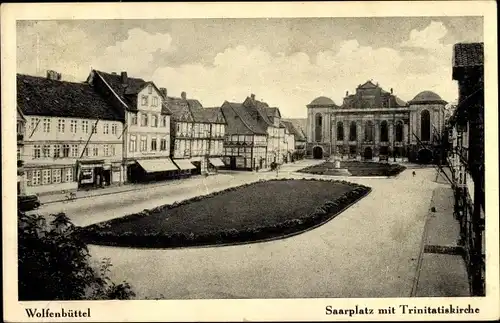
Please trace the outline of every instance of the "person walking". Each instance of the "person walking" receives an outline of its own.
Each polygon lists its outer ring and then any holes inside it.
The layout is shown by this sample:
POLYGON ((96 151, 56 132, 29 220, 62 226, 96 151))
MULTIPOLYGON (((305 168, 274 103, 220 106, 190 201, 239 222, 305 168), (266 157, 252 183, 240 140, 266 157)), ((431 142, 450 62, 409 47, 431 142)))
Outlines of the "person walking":
POLYGON ((416 172, 414 171, 412 171, 413 178, 414 177, 416 176, 416 172))

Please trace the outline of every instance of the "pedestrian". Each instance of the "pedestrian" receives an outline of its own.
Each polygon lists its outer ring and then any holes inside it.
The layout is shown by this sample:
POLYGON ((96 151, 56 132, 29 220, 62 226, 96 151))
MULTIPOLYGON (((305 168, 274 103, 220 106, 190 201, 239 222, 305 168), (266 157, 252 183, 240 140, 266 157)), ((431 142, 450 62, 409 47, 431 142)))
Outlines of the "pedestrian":
POLYGON ((414 170, 412 173, 412 174, 414 178, 416 174, 414 170))

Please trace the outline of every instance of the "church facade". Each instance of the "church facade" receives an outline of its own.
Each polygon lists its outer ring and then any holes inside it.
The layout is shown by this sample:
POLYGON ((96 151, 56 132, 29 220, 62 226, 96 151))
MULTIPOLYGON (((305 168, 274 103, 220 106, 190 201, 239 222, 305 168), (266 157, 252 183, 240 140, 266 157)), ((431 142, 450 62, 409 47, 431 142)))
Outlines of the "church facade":
POLYGON ((372 81, 368 81, 358 86, 354 94, 347 93, 341 105, 337 105, 334 101, 327 97, 322 96, 315 99, 307 106, 308 113, 306 130, 307 134, 307 156, 318 159, 336 156, 343 159, 372 160, 376 161, 392 158, 399 160, 417 161, 425 163, 430 162, 439 155, 439 138, 444 128, 444 117, 446 102, 434 92, 424 91, 418 94, 411 101, 406 102, 395 96, 392 89, 386 91, 372 81))

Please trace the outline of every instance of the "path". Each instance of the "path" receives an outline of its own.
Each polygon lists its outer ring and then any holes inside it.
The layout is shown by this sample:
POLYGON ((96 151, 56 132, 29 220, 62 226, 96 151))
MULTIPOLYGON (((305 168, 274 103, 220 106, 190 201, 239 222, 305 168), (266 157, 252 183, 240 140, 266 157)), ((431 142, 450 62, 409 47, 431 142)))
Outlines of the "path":
MULTIPOLYGON (((417 176, 413 178, 410 170, 403 171, 398 178, 388 179, 344 178, 370 186, 374 189, 369 195, 330 222, 309 232, 286 239, 269 242, 227 247, 154 250, 146 250, 93 246, 89 247, 94 258, 110 257, 113 263, 112 278, 117 281, 128 280, 139 298, 163 296, 168 299, 217 298, 267 298, 378 297, 409 297, 414 281, 425 219, 428 211, 433 189, 441 184, 434 183, 435 171, 430 168, 416 170, 417 176)), ((287 170, 285 166, 280 172, 281 176, 292 177, 293 167, 287 170)), ((314 177, 307 175, 295 175, 295 177, 314 177)))

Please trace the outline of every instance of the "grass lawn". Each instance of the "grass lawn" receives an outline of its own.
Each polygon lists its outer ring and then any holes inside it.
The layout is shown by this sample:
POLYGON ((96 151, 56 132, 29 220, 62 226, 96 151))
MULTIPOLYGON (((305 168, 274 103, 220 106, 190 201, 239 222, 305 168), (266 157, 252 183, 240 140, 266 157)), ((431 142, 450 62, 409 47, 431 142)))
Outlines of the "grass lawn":
MULTIPOLYGON (((146 247, 147 243, 132 243, 133 237, 137 240, 145 239, 157 246, 175 245, 180 243, 171 240, 189 240, 194 244, 212 244, 223 241, 228 242, 232 239, 220 239, 224 232, 241 242, 243 240, 259 240, 271 237, 263 232, 273 227, 274 235, 281 233, 279 229, 288 221, 288 227, 292 224, 298 228, 294 231, 304 230, 303 225, 318 208, 328 203, 331 212, 327 212, 329 218, 368 192, 370 188, 346 182, 317 180, 290 180, 265 181, 249 184, 215 193, 205 197, 199 197, 182 202, 177 205, 159 207, 140 215, 132 215, 88 227, 91 243, 139 245, 146 247), (168 237, 170 242, 158 243, 152 240, 161 237, 168 237), (124 236, 130 237, 127 243, 117 241, 124 236), (238 233, 247 232, 246 238, 238 237, 238 233), (334 205, 330 203, 342 197, 342 201, 334 205), (201 243, 197 237, 202 237, 205 242, 201 243)), ((325 221, 327 215, 323 214, 321 221, 325 221)))
MULTIPOLYGON (((394 176, 400 173, 406 169, 404 166, 396 164, 381 163, 377 162, 353 161, 340 161, 340 168, 345 168, 354 176, 394 176)), ((321 174, 328 175, 328 169, 334 169, 334 162, 326 162, 321 164, 312 166, 299 170, 299 172, 315 174, 321 174)))

